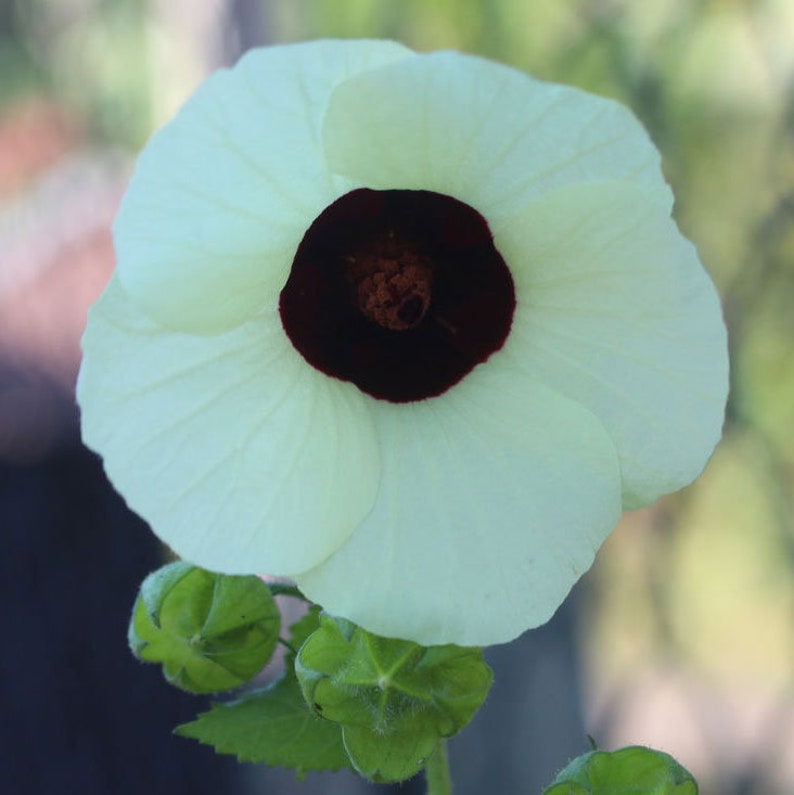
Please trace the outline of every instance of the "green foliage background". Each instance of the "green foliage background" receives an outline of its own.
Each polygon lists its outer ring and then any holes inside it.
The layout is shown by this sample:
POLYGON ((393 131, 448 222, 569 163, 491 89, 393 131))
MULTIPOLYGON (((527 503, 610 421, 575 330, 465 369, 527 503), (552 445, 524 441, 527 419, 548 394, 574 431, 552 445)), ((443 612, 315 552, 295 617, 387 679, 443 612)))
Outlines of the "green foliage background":
POLYGON ((676 216, 684 232, 695 242, 721 293, 731 334, 733 388, 725 439, 703 477, 694 486, 626 519, 605 547, 585 584, 581 628, 593 727, 621 742, 645 742, 670 749, 677 735, 686 746, 680 760, 697 771, 705 792, 722 792, 741 774, 751 778, 755 793, 783 793, 794 787, 790 748, 794 746, 794 522, 791 499, 794 469, 794 4, 789 0, 277 0, 231 4, 217 0, 207 25, 196 22, 198 3, 157 0, 18 0, 0 5, 0 120, 31 97, 46 97, 83 125, 87 147, 120 147, 132 155, 152 130, 215 64, 229 59, 241 35, 240 7, 255 15, 268 42, 327 36, 395 37, 420 50, 452 47, 504 61, 548 80, 568 83, 627 102, 645 123, 663 153, 665 170, 677 196, 676 216), (650 725, 631 723, 648 705, 648 685, 672 694, 680 712, 650 725), (676 725, 665 735, 665 720, 676 725))

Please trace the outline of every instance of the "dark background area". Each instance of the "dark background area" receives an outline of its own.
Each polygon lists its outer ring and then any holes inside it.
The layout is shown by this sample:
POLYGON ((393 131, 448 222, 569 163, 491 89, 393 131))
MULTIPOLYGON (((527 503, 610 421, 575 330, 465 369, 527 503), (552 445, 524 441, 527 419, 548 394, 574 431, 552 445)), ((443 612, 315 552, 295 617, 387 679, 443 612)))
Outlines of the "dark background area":
MULTIPOLYGON (((131 605, 143 577, 163 562, 163 551, 144 523, 130 512, 105 479, 99 459, 78 443, 75 413, 65 398, 62 437, 47 456, 34 464, 0 466, 0 501, 6 550, 0 562, 0 601, 8 607, 0 615, 0 636, 5 639, 0 676, 0 771, 7 793, 158 793, 277 792, 348 793, 372 789, 351 775, 310 776, 306 783, 297 783, 293 772, 236 765, 230 757, 216 756, 211 749, 171 735, 171 729, 207 707, 208 700, 179 692, 166 684, 157 666, 143 666, 130 655, 124 638, 131 605)), ((573 655, 570 613, 564 609, 553 623, 511 645, 490 649, 489 658, 497 673, 496 684, 478 719, 451 747, 459 793, 477 793, 495 786, 505 791, 539 791, 559 764, 585 748, 573 655), (516 747, 526 747, 528 756, 516 755, 516 747)), ((407 795, 424 791, 421 778, 394 789, 407 795)))

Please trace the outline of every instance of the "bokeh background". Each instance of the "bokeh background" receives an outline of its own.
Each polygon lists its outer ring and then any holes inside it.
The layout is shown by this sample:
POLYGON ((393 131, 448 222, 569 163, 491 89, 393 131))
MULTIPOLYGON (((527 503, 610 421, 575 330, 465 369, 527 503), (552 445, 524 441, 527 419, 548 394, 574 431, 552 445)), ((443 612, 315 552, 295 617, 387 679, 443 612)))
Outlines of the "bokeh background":
MULTIPOLYGON (((545 78, 620 99, 635 109, 663 153, 665 172, 677 195, 676 218, 718 284, 730 330, 734 374, 725 438, 704 475, 691 487, 623 520, 570 600, 547 627, 489 652, 498 682, 481 716, 450 745, 458 793, 537 793, 569 757, 586 749, 588 732, 605 748, 630 743, 649 744, 671 752, 698 776, 704 795, 785 795, 794 792, 794 334, 794 1, 782 0, 1 0, 0 5, 0 540, 0 781, 9 793, 346 793, 371 791, 350 776, 310 777, 301 785, 288 773, 235 764, 170 733, 171 727, 206 705, 169 689, 156 669, 135 664, 124 647, 127 616, 138 582, 162 559, 162 550, 103 480, 100 463, 80 446, 73 391, 86 308, 102 288, 114 263, 109 228, 137 151, 211 69, 230 64, 250 46, 328 36, 394 37, 420 50, 453 48, 488 56, 545 78)), ((399 791, 421 792, 421 781, 399 791)))

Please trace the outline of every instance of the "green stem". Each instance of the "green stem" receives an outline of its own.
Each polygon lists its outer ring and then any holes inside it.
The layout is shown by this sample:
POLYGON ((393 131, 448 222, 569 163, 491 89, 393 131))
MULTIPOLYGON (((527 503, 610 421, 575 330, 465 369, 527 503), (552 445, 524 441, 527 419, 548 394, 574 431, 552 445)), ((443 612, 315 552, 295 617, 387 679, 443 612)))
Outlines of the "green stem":
POLYGON ((269 590, 273 596, 286 596, 308 601, 297 586, 283 583, 267 583, 269 590))
POLYGON ((452 791, 452 784, 450 774, 448 756, 445 739, 440 739, 436 750, 428 760, 425 769, 425 773, 427 784, 427 795, 451 795, 452 791))
POLYGON ((283 638, 279 637, 278 642, 280 643, 294 655, 297 656, 297 651, 288 641, 283 638))

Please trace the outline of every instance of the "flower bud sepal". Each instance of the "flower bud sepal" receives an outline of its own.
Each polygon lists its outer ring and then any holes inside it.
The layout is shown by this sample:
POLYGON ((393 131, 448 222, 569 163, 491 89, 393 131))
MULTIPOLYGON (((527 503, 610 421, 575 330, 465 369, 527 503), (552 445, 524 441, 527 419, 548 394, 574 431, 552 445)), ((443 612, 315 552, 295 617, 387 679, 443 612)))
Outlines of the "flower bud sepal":
POLYGON ((487 695, 493 676, 479 648, 465 648, 452 645, 423 647, 413 642, 374 635, 348 621, 323 614, 318 628, 301 646, 295 662, 295 671, 307 704, 320 716, 341 726, 344 745, 353 766, 364 777, 377 782, 399 781, 410 777, 422 769, 442 738, 454 735, 469 722, 487 695))

